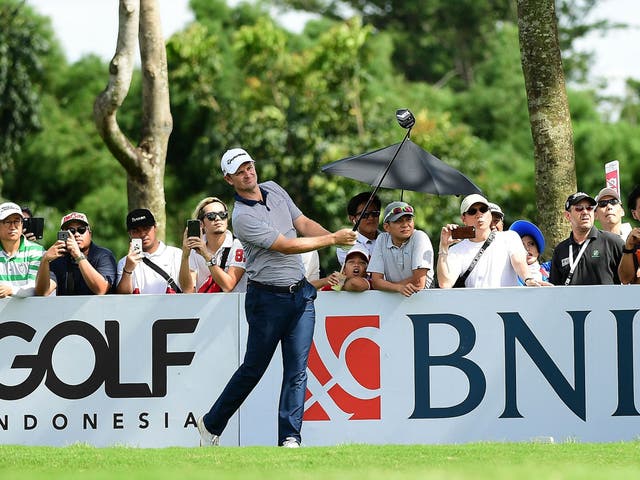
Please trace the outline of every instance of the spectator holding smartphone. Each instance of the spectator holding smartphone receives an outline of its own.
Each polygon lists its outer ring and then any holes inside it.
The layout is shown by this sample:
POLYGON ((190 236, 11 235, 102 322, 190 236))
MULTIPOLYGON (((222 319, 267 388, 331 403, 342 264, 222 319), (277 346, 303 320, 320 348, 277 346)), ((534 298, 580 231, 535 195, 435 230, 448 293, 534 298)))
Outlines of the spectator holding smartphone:
POLYGON ((491 231, 492 217, 489 203, 486 198, 478 194, 467 195, 462 201, 460 209, 462 224, 475 227, 475 237, 457 241, 452 233, 460 226, 453 224, 445 225, 441 230, 437 271, 440 288, 465 287, 480 287, 487 288, 519 285, 518 277, 523 278, 525 286, 537 286, 541 284, 529 275, 526 259, 526 251, 518 234, 513 231, 491 231))
POLYGON ((199 223, 198 235, 190 235, 186 229, 184 234, 180 270, 180 279, 184 293, 246 292, 245 257, 244 250, 240 241, 234 238, 228 227, 229 211, 226 204, 217 197, 207 197, 199 202, 193 213, 193 217, 198 219, 199 223))
POLYGON ((67 231, 68 235, 62 235, 44 254, 37 273, 35 295, 50 295, 55 291, 57 295, 103 295, 111 292, 116 280, 116 262, 113 253, 106 248, 96 245, 92 240, 92 231, 86 214, 78 212, 72 212, 61 218, 60 234, 67 231))
POLYGON ((374 289, 401 293, 407 297, 430 286, 433 278, 433 250, 431 242, 427 234, 420 230, 415 230, 414 219, 414 208, 406 202, 393 202, 384 207, 383 226, 385 231, 377 239, 368 267, 374 289))
POLYGON ((117 283, 116 292, 123 294, 149 294, 180 293, 179 284, 175 283, 179 275, 181 256, 181 250, 172 246, 168 246, 157 238, 157 223, 151 211, 147 209, 141 208, 130 211, 126 218, 126 227, 131 240, 128 255, 119 260, 117 267, 117 283))

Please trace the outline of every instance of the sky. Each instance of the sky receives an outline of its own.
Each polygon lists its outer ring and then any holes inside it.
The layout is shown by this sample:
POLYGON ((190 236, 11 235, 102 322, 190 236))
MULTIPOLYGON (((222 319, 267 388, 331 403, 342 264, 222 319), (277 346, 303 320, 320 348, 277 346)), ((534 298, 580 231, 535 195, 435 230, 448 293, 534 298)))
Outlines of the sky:
MULTIPOLYGON (((118 0, 27 0, 38 12, 51 17, 56 34, 61 42, 69 61, 77 61, 83 54, 94 53, 109 61, 114 52, 117 36, 118 0)), ((615 22, 625 22, 631 25, 629 29, 607 33, 606 36, 593 35, 577 44, 578 48, 597 52, 592 74, 593 78, 606 77, 610 85, 603 93, 623 96, 625 77, 640 78, 640 0, 602 0, 593 13, 593 18, 606 18, 615 22)), ((165 38, 184 27, 193 17, 188 7, 188 0, 159 0, 163 30, 165 38)), ((291 15, 279 18, 282 23, 292 30, 300 31, 304 22, 299 16, 291 15)))

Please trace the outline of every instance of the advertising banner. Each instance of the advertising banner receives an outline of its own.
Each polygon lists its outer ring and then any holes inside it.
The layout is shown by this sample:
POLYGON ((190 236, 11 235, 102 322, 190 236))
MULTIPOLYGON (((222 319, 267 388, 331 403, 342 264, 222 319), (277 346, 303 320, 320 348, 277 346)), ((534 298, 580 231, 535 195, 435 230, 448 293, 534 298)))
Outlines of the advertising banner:
MULTIPOLYGON (((634 286, 426 290, 408 298, 384 292, 320 292, 316 304, 316 328, 309 363, 302 443, 306 445, 333 445, 343 443, 409 444, 539 440, 614 441, 635 439, 640 433, 640 371, 637 291, 634 286)), ((146 447, 195 446, 200 442, 194 420, 208 410, 242 360, 247 332, 243 294, 200 294, 0 299, 0 444, 63 445, 80 442, 98 446, 125 445, 146 447)), ((282 368, 278 351, 265 375, 221 436, 221 445, 275 445, 277 440, 277 410, 282 368)))

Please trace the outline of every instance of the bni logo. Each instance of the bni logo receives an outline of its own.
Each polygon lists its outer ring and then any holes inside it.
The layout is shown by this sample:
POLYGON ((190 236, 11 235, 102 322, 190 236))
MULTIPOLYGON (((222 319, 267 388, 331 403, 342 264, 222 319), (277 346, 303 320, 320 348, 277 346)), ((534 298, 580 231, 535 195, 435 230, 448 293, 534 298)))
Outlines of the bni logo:
POLYGON ((317 421, 334 419, 363 420, 381 419, 380 373, 380 349, 375 339, 379 331, 379 316, 327 316, 325 320, 324 337, 317 332, 309 354, 308 369, 309 373, 307 386, 304 417, 304 421, 317 421))

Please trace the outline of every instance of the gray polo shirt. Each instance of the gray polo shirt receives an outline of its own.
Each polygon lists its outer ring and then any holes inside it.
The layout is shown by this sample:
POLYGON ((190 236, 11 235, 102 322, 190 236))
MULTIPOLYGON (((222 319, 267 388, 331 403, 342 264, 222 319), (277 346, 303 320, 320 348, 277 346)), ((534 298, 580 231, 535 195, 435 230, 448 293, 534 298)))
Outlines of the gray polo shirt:
POLYGON ((390 234, 386 232, 379 235, 376 241, 374 249, 367 271, 371 273, 381 273, 387 281, 398 282, 411 276, 414 269, 424 268, 428 269, 425 289, 431 286, 433 275, 433 262, 434 254, 431 242, 427 234, 420 230, 415 230, 410 239, 399 247, 393 244, 390 234))
POLYGON ((246 273, 249 280, 271 285, 287 286, 297 282, 304 277, 304 268, 300 254, 285 254, 269 249, 280 234, 287 238, 297 238, 297 233, 292 222, 302 214, 300 210, 293 202, 285 190, 272 180, 259 184, 263 198, 262 202, 245 199, 237 194, 232 215, 233 232, 242 243, 244 247, 246 256, 246 273))

